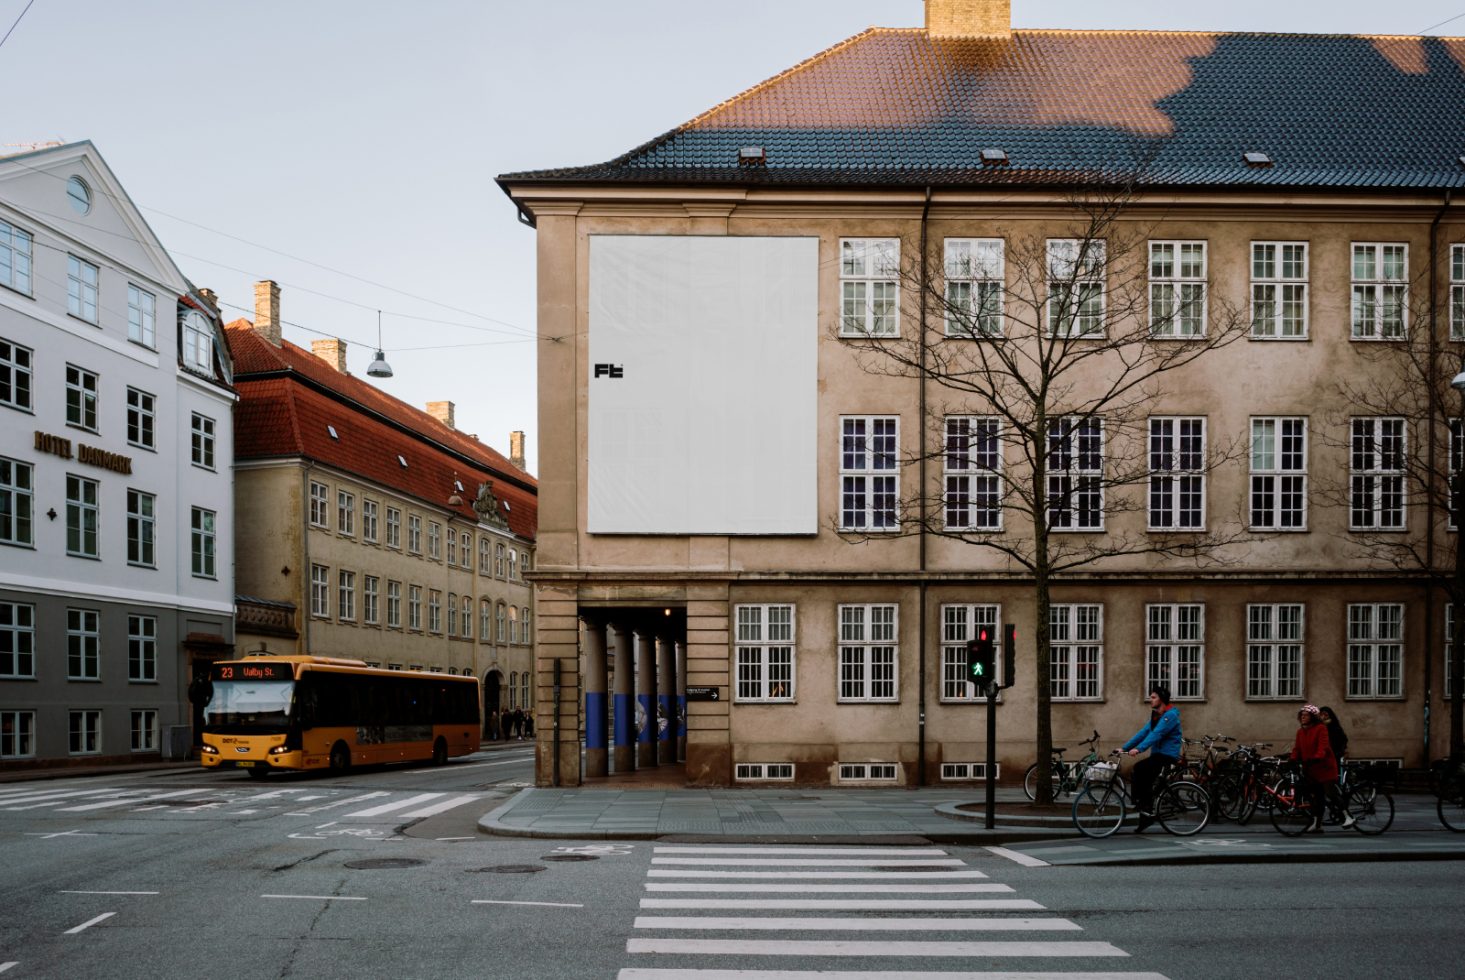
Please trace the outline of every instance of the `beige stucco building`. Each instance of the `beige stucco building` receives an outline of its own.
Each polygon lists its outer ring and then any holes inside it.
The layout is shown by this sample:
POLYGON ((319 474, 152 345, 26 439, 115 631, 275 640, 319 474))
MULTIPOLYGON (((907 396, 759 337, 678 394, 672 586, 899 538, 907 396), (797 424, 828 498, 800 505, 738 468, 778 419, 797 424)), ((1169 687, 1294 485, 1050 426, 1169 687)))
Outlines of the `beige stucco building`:
POLYGON ((1442 487, 1454 395, 1425 397, 1409 355, 1433 351, 1447 382, 1465 335, 1465 122, 1440 107, 1465 99, 1465 40, 1008 30, 1007 4, 928 0, 928 29, 869 29, 607 164, 502 176, 499 182, 537 229, 541 337, 539 370, 543 492, 535 573, 540 716, 548 719, 558 690, 559 740, 541 723, 539 781, 572 784, 589 775, 682 759, 694 785, 766 780, 914 785, 983 778, 985 711, 964 679, 965 644, 980 627, 1017 626, 1017 676, 997 707, 1001 778, 1019 777, 1034 757, 1036 607, 1029 517, 1035 460, 986 383, 963 386, 956 370, 995 350, 1038 352, 1061 323, 1078 348, 1148 331, 1144 349, 1206 348, 1201 355, 1105 403, 1126 348, 1073 364, 1054 382, 1046 512, 1060 554, 1098 557, 1055 576, 1049 615, 1053 740, 1070 745, 1097 729, 1115 746, 1146 720, 1141 698, 1156 681, 1172 687, 1187 731, 1290 743, 1299 703, 1333 704, 1350 732, 1352 755, 1419 766, 1445 748, 1444 641, 1448 603, 1437 584, 1455 558, 1442 487), (635 747, 633 688, 643 713, 669 716, 661 751, 635 747), (945 315, 971 295, 1002 305, 970 307, 979 335, 953 336, 945 315), (1052 297, 1086 288, 1094 306, 1054 315, 1052 297), (1385 88, 1393 94, 1375 129, 1357 127, 1385 88), (1064 261, 1073 246, 1107 249, 1093 266, 1064 261), (1262 84, 1258 65, 1285 69, 1294 85, 1262 84), (1123 201, 1097 226, 1086 206, 1123 201))

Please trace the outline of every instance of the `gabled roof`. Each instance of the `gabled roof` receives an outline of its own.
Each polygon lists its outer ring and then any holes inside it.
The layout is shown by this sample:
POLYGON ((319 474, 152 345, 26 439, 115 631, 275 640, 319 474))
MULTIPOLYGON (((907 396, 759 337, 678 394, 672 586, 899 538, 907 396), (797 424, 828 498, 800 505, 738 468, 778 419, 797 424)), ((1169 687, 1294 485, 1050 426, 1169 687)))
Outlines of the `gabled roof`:
POLYGON ((589 183, 868 185, 1070 184, 1134 176, 1153 185, 1202 185, 1450 188, 1465 186, 1465 38, 1238 33, 1014 31, 1009 38, 932 38, 922 29, 870 28, 606 164, 506 174, 500 184, 589 183), (767 163, 738 167, 739 147, 762 146, 767 163), (1003 149, 1010 160, 1005 166, 982 166, 982 149, 1003 149), (1249 166, 1242 157, 1253 150, 1270 155, 1271 167, 1249 166))
POLYGON ((256 334, 249 321, 240 319, 225 328, 235 362, 235 386, 240 398, 235 417, 235 459, 240 461, 301 456, 460 514, 466 520, 478 520, 472 506, 480 483, 490 482, 511 531, 529 540, 537 533, 537 482, 490 447, 350 375, 339 372, 314 355, 285 340, 277 349, 256 334), (463 505, 449 507, 446 499, 455 492, 454 480, 462 484, 463 505))

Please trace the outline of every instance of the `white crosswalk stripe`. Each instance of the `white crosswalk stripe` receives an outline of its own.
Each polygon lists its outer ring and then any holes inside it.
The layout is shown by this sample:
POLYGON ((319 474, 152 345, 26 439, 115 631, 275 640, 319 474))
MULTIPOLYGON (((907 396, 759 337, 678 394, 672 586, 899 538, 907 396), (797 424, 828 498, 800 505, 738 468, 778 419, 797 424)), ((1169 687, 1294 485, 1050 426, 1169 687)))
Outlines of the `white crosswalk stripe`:
POLYGON ((48 810, 55 813, 142 816, 164 819, 175 817, 185 819, 255 816, 307 817, 341 808, 371 804, 363 809, 351 809, 337 819, 368 819, 389 814, 393 820, 429 818, 485 799, 485 794, 416 793, 376 791, 352 794, 339 790, 288 787, 261 793, 232 788, 197 787, 159 793, 137 788, 108 787, 85 789, 38 790, 32 786, 0 797, 0 812, 48 810), (297 808, 306 801, 311 801, 309 806, 297 808))
POLYGON ((402 800, 390 802, 344 815, 344 819, 365 818, 379 816, 442 797, 443 793, 424 793, 402 800))

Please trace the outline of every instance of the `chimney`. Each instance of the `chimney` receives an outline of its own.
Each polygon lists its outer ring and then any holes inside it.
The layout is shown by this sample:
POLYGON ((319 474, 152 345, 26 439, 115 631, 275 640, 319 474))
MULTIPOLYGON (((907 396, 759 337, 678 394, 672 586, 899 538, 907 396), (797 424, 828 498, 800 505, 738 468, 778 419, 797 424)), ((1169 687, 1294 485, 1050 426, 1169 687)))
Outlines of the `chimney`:
POLYGON ((339 373, 346 373, 346 355, 347 343, 339 338, 322 339, 312 340, 311 349, 313 354, 330 365, 339 373))
POLYGON ((438 401, 426 403, 426 413, 450 428, 455 428, 455 404, 451 401, 438 401))
POLYGON ((933 38, 981 37, 1008 38, 1011 34, 1011 0, 925 0, 926 31, 933 38))
POLYGON ((267 280, 255 282, 255 311, 254 330, 267 342, 278 348, 282 343, 280 316, 280 287, 276 282, 267 280))
POLYGON ((198 291, 199 295, 212 307, 216 313, 219 309, 219 304, 216 292, 208 288, 200 288, 198 291))
POLYGON ((524 446, 524 432, 519 429, 510 433, 510 463, 517 468, 527 473, 524 446))

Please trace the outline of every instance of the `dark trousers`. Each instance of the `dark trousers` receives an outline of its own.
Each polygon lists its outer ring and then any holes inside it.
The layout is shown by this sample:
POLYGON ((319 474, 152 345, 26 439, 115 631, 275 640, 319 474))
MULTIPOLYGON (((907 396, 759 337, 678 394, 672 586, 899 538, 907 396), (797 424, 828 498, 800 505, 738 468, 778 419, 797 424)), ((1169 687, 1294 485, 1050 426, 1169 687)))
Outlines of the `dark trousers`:
POLYGON ((1154 813, 1154 791, 1156 778, 1164 767, 1173 764, 1176 760, 1169 757, 1152 754, 1135 764, 1131 778, 1134 800, 1140 811, 1147 813, 1154 813))
MULTIPOLYGON (((1308 799, 1311 812, 1314 822, 1320 822, 1326 817, 1325 802, 1328 796, 1329 782, 1320 781, 1304 776, 1302 788, 1308 799)), ((1336 783, 1332 783, 1332 787, 1336 793, 1336 783)))

